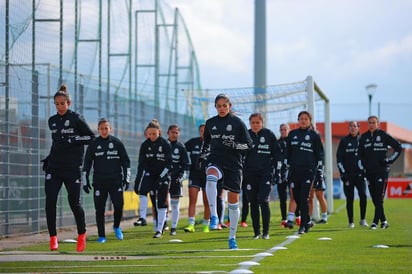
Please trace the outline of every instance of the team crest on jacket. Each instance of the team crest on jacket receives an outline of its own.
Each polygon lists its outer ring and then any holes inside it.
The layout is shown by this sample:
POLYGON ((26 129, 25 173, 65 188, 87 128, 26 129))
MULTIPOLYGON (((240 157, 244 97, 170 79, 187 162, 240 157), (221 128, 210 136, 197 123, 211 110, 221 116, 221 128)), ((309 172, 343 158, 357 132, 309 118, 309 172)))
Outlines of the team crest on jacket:
POLYGON ((70 125, 70 121, 68 120, 66 120, 64 124, 65 127, 66 125, 66 127, 70 125))
POLYGON ((226 130, 228 131, 232 131, 232 126, 230 123, 228 126, 227 124, 226 130))
POLYGON ((377 136, 376 139, 377 142, 380 142, 381 140, 381 136, 377 136))
POLYGON ((162 146, 159 146, 158 151, 161 153, 163 149, 162 146))
POLYGON ((174 149, 174 154, 178 154, 179 153, 179 149, 177 148, 174 149))
POLYGON ((108 149, 113 149, 114 147, 113 143, 110 142, 108 146, 110 148, 108 149))
POLYGON ((306 135, 305 138, 305 140, 308 140, 306 141, 310 140, 310 136, 308 135, 306 135))
POLYGON ((262 135, 262 138, 261 136, 259 142, 261 143, 265 143, 265 139, 262 135))

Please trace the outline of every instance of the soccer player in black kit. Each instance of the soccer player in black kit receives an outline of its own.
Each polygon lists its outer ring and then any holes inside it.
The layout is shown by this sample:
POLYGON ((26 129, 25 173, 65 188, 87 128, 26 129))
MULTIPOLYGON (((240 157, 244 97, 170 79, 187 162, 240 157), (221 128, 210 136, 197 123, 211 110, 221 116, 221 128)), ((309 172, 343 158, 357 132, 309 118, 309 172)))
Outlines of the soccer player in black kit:
POLYGON ((176 231, 179 219, 180 207, 180 197, 183 197, 183 180, 185 179, 188 168, 189 160, 187 152, 185 146, 178 140, 180 133, 180 129, 178 125, 173 124, 169 126, 167 133, 168 135, 168 140, 171 146, 172 160, 171 176, 171 180, 169 192, 170 196, 170 202, 172 214, 172 223, 170 233, 170 235, 175 236, 177 232, 176 231))
POLYGON ((91 142, 87 148, 83 168, 84 175, 86 182, 83 187, 86 193, 90 193, 91 187, 89 177, 90 170, 93 166, 93 189, 96 221, 99 237, 97 241, 100 243, 106 243, 105 228, 105 212, 106 202, 109 194, 113 205, 114 213, 114 217, 113 230, 118 240, 123 240, 123 235, 120 224, 123 213, 124 198, 123 197, 123 187, 126 191, 130 182, 130 160, 126 150, 122 142, 116 137, 111 135, 112 127, 107 119, 103 118, 98 121, 98 128, 99 136, 91 142))
POLYGON ((280 166, 280 170, 277 163, 276 167, 278 171, 279 170, 278 174, 275 174, 277 177, 275 181, 278 193, 281 216, 282 220, 281 223, 281 227, 286 228, 287 222, 287 190, 289 185, 287 181, 286 175, 286 167, 284 164, 284 160, 286 152, 287 138, 289 132, 289 128, 288 124, 281 124, 279 127, 280 136, 278 140, 277 139, 277 144, 279 148, 280 157, 276 157, 281 160, 280 166))
POLYGON ((367 227, 368 224, 365 218, 366 214, 367 202, 366 187, 365 178, 362 170, 359 169, 358 163, 359 159, 358 152, 358 148, 360 136, 359 124, 355 121, 349 121, 349 134, 342 138, 339 143, 336 154, 337 164, 343 184, 343 188, 346 199, 346 208, 349 225, 347 225, 351 228, 355 227, 353 214, 354 192, 354 188, 356 187, 359 196, 360 216, 360 225, 367 227))
POLYGON ((185 232, 195 232, 195 226, 196 206, 197 202, 198 194, 201 189, 202 192, 202 197, 204 210, 203 214, 204 218, 202 222, 203 222, 203 232, 209 232, 209 228, 210 210, 205 190, 206 178, 205 171, 198 167, 197 163, 200 156, 203 142, 203 136, 204 132, 205 124, 201 124, 198 129, 199 129, 199 137, 195 137, 188 140, 185 144, 188 154, 190 158, 189 181, 189 197, 188 220, 188 225, 184 229, 185 232))
POLYGON ((236 235, 240 212, 239 211, 239 194, 241 189, 242 171, 242 154, 248 150, 252 145, 252 141, 244 122, 238 117, 231 112, 232 105, 228 96, 220 93, 215 99, 215 108, 219 114, 207 120, 204 133, 204 140, 202 149, 202 153, 199 159, 199 164, 206 168, 206 191, 211 213, 210 230, 216 230, 219 222, 217 212, 216 200, 217 194, 217 183, 223 183, 223 189, 228 190, 228 204, 230 224, 229 241, 229 249, 237 249, 236 235))
POLYGON ((306 111, 301 111, 298 115, 299 128, 290 131, 287 143, 287 153, 285 162, 288 166, 288 179, 294 198, 301 213, 301 221, 298 233, 303 234, 309 231, 311 224, 309 213, 309 204, 308 202, 310 191, 314 182, 318 183, 323 181, 324 156, 324 151, 320 136, 316 131, 312 129, 312 118, 310 113, 306 111))
POLYGON ((359 167, 366 172, 366 177, 368 181, 368 188, 375 208, 373 221, 371 225, 371 229, 375 230, 380 220, 382 229, 387 229, 389 226, 384 211, 384 198, 387 186, 390 168, 390 166, 399 156, 402 150, 401 144, 389 134, 379 128, 379 119, 375 116, 370 116, 368 119, 368 131, 362 134, 359 142, 359 146, 358 150, 360 159, 359 163, 359 167), (388 147, 393 148, 393 153, 388 156, 388 147))
POLYGON ((81 167, 83 162, 84 146, 88 144, 94 139, 95 135, 89 127, 82 116, 75 112, 69 109, 71 103, 71 99, 65 85, 62 85, 59 90, 54 94, 54 103, 56 107, 57 113, 49 118, 48 123, 49 129, 51 130, 52 144, 49 155, 43 160, 43 169, 46 173, 45 184, 46 204, 45 208, 46 212, 47 224, 50 237, 50 250, 58 250, 58 244, 56 226, 56 208, 58 195, 63 183, 68 193, 68 201, 76 221, 78 234, 76 252, 83 252, 86 246, 86 228, 84 211, 80 204, 81 180, 81 167))
MULTIPOLYGON (((269 239, 269 229, 270 217, 269 198, 272 184, 273 172, 276 168, 278 162, 281 163, 280 150, 273 132, 268 129, 263 127, 263 116, 259 113, 252 113, 249 118, 250 126, 249 133, 253 141, 252 148, 245 153, 243 169, 243 176, 242 186, 244 183, 246 191, 243 195, 246 195, 251 205, 251 215, 254 233, 254 239, 269 239), (262 216, 262 232, 260 228, 260 216, 262 216)), ((281 167, 279 164, 279 172, 281 167)))
MULTIPOLYGON (((170 176, 172 165, 171 147, 169 142, 161 136, 161 131, 160 126, 157 120, 153 119, 147 126, 145 130, 146 136, 148 137, 141 145, 139 153, 138 168, 144 172, 140 184, 139 193, 140 197, 150 195, 151 200, 156 218, 154 221, 155 231, 154 238, 161 238, 163 233, 163 228, 166 217, 167 209, 168 205, 167 200, 171 178, 170 176)), ((140 178, 136 178, 136 180, 140 180, 140 178)))

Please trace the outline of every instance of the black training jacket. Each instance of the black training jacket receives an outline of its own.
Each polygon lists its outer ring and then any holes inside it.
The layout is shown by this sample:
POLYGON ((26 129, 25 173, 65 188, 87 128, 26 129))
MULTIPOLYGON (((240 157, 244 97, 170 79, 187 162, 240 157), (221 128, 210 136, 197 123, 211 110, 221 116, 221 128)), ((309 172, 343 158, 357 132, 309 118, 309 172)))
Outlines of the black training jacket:
POLYGON ((337 164, 340 174, 348 174, 350 175, 359 174, 360 170, 358 164, 359 157, 358 150, 360 135, 353 136, 350 134, 342 138, 339 143, 336 154, 337 164))
POLYGON ((48 160, 48 167, 55 169, 67 169, 80 168, 83 163, 84 146, 90 143, 95 137, 95 135, 89 127, 82 116, 75 112, 68 110, 64 115, 56 114, 50 117, 48 121, 48 125, 51 132, 52 140, 52 144, 48 160))
POLYGON ((290 131, 287 140, 287 162, 291 169, 296 170, 300 170, 315 171, 318 166, 323 166, 324 162, 324 151, 320 135, 315 131, 311 129, 299 129, 301 128, 290 131))
POLYGON ((231 113, 230 113, 224 117, 215 116, 207 120, 206 122, 204 134, 204 142, 202 150, 202 154, 206 155, 210 152, 207 158, 208 162, 214 163, 223 168, 231 170, 237 170, 242 169, 242 156, 252 145, 252 141, 248 131, 243 121, 238 117, 231 113), (229 147, 223 144, 228 141, 232 142, 236 147, 229 147))
POLYGON ((270 174, 276 166, 277 159, 280 155, 280 151, 278 146, 276 142, 276 138, 274 133, 270 130, 266 128, 262 128, 258 133, 254 133, 250 128, 249 133, 253 141, 252 148, 246 152, 245 157, 243 169, 246 172, 258 172, 263 174, 270 174))
POLYGON ((130 160, 124 145, 119 139, 110 135, 106 138, 98 137, 91 142, 87 148, 83 167, 83 171, 89 173, 93 166, 93 181, 99 183, 105 184, 114 183, 118 183, 124 180, 130 181, 130 160))

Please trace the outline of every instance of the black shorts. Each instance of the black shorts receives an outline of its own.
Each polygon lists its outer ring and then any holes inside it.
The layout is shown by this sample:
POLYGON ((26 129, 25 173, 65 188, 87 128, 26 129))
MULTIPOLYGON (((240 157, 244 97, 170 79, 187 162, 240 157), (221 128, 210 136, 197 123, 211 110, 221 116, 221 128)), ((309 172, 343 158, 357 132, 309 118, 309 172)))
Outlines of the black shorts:
POLYGON ((240 193, 241 191, 242 174, 242 170, 240 168, 239 170, 235 169, 235 170, 231 169, 223 168, 216 164, 210 163, 207 167, 213 166, 217 168, 221 171, 222 175, 221 183, 223 184, 223 189, 227 190, 228 191, 236 193, 240 193))
POLYGON ((177 180, 178 176, 172 176, 169 190, 170 196, 172 198, 176 198, 183 197, 183 187, 181 183, 177 180))
POLYGON ((192 187, 200 189, 204 189, 206 185, 206 175, 202 177, 189 177, 189 182, 188 184, 189 188, 192 187))

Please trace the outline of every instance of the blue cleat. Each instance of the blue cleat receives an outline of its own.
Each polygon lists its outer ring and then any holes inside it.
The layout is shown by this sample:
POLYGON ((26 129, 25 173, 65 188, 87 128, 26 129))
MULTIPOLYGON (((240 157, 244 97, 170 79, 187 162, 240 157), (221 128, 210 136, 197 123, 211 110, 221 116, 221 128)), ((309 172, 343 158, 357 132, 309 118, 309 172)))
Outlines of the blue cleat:
POLYGON ((98 243, 106 243, 106 238, 104 237, 99 237, 97 240, 98 243))
POLYGON ((114 231, 116 236, 118 240, 123 240, 123 234, 121 228, 119 227, 115 228, 113 225, 113 231, 114 231))
POLYGON ((238 246, 235 238, 230 238, 228 244, 229 242, 229 249, 233 250, 238 249, 238 246))
POLYGON ((209 228, 211 229, 209 230, 217 230, 218 228, 219 221, 217 216, 211 216, 209 228))

